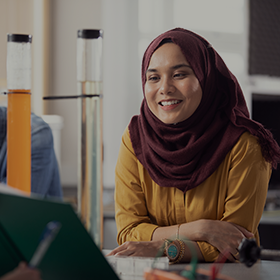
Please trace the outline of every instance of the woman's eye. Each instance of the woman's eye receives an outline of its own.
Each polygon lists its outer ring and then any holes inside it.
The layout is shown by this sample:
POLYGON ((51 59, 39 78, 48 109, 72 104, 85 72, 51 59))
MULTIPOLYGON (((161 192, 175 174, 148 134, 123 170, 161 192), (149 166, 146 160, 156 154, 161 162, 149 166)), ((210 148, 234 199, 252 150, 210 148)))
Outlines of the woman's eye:
POLYGON ((177 78, 183 78, 187 76, 187 74, 185 73, 178 73, 174 74, 174 77, 177 78))
POLYGON ((155 76, 150 76, 149 78, 148 76, 148 81, 156 81, 160 78, 159 77, 155 76))

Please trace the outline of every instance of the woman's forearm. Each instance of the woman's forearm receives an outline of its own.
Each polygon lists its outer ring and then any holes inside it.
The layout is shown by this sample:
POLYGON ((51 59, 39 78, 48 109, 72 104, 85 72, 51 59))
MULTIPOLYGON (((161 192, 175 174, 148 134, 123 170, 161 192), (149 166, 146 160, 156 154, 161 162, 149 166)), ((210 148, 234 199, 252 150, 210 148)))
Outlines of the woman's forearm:
POLYGON ((195 255, 194 252, 195 251, 198 261, 203 262, 204 262, 204 258, 200 249, 197 243, 193 241, 185 241, 185 247, 184 256, 181 260, 183 263, 191 261, 192 257, 195 255))
POLYGON ((203 224, 203 220, 199 220, 197 221, 181 224, 179 228, 179 225, 160 227, 158 227, 153 233, 152 240, 156 241, 157 240, 177 238, 180 239, 187 239, 191 241, 207 241, 206 238, 205 234, 202 229, 203 224))
MULTIPOLYGON (((179 225, 177 225, 157 228, 153 233, 152 240, 175 239, 177 238, 186 241, 186 239, 194 243, 200 256, 198 260, 202 260, 203 258, 202 254, 196 242, 199 241, 204 241, 210 244, 216 248, 220 253, 229 252, 230 254, 228 259, 232 261, 236 260, 232 257, 238 253, 238 248, 240 243, 244 237, 248 238, 253 237, 253 234, 248 231, 240 226, 225 221, 213 220, 202 219, 195 221, 179 225)), ((188 258, 188 255, 185 255, 186 259, 188 258)))
POLYGON ((199 261, 204 261, 204 258, 201 252, 199 247, 195 241, 202 240, 202 233, 200 232, 201 228, 199 220, 194 222, 186 223, 185 224, 177 225, 162 227, 157 228, 154 232, 152 238, 153 241, 168 239, 175 239, 177 238, 182 240, 185 244, 184 255, 180 262, 189 262, 193 255, 193 250, 195 250, 197 257, 199 261))

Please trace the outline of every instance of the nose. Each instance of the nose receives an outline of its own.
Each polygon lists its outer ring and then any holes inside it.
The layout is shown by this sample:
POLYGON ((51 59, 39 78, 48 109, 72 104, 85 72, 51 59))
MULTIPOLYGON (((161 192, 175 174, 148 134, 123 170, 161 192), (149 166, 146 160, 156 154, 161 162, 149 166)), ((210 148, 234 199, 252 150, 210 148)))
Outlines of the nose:
POLYGON ((167 77, 162 77, 160 83, 161 83, 160 86, 160 93, 164 95, 166 95, 174 93, 175 89, 175 86, 173 84, 171 79, 167 77))

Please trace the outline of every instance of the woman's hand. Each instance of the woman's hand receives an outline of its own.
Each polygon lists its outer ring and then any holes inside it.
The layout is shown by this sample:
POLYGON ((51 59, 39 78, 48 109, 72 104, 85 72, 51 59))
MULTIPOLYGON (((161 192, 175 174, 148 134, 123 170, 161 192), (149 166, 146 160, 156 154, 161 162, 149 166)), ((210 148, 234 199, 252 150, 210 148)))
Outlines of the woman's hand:
MULTIPOLYGON (((253 237, 254 235, 242 227, 238 225, 224 221, 204 219, 189 223, 182 224, 180 228, 180 239, 184 239, 185 235, 190 241, 205 241, 217 248, 220 253, 228 252, 227 259, 233 262, 239 259, 238 247, 244 237, 249 238, 253 237)), ((164 228, 158 228, 157 234, 153 236, 157 238, 152 241, 141 242, 133 241, 128 241, 111 251, 107 256, 132 256, 155 257, 157 254, 163 247, 163 238, 168 238, 166 235, 169 230, 173 232, 179 226, 173 226, 168 229, 164 228), (162 231, 165 230, 165 233, 162 231), (159 239, 160 236, 162 239, 159 239)), ((202 255, 199 259, 203 259, 202 255)))
POLYGON ((41 280, 40 273, 37 269, 35 269, 28 267, 26 263, 22 262, 18 265, 19 266, 12 271, 1 277, 0 280, 41 280))
MULTIPOLYGON (((216 248, 221 253, 229 252, 230 254, 227 256, 230 261, 235 262, 239 258, 238 249, 239 245, 244 237, 249 238, 253 237, 253 234, 242 227, 232 223, 224 221, 216 220, 204 219, 199 220, 181 224, 179 230, 179 238, 182 239, 186 238, 191 241, 197 242, 198 241, 203 241, 207 242, 216 248)), ((154 232, 152 237, 154 241, 173 237, 174 239, 178 230, 178 224, 173 226, 163 227, 158 227, 154 232)), ((200 251, 199 260, 204 260, 200 251)))
POLYGON ((144 241, 140 242, 134 241, 128 241, 111 251, 107 256, 132 256, 151 257, 156 257, 157 253, 161 250, 163 249, 163 245, 164 241, 163 240, 160 240, 156 241, 144 241))
POLYGON ((238 225, 224 221, 214 220, 200 220, 201 224, 200 223, 201 229, 201 235, 202 233, 201 239, 209 243, 218 249, 220 253, 229 252, 227 257, 230 261, 234 262, 239 259, 239 254, 238 249, 239 245, 244 237, 246 238, 250 238, 254 236, 251 232, 248 231, 244 228, 238 225))

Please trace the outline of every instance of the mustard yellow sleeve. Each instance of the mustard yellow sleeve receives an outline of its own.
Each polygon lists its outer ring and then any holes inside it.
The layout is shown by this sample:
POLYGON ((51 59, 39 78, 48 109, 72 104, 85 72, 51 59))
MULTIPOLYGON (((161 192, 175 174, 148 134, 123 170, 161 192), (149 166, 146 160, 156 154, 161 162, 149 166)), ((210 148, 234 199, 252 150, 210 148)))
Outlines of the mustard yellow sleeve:
POLYGON ((138 162, 131 144, 128 128, 127 127, 123 135, 115 171, 115 216, 118 234, 117 237, 117 241, 119 245, 127 241, 151 241, 153 232, 158 226, 152 224, 147 211, 145 198, 139 177, 138 162))
MULTIPOLYGON (((257 241, 259 243, 258 227, 263 211, 266 199, 267 191, 271 173, 271 168, 269 163, 265 162, 262 156, 261 150, 256 138, 248 133, 244 133, 239 140, 230 153, 228 166, 229 166, 227 182, 226 198, 224 202, 224 212, 221 220, 234 223, 243 227, 254 234, 257 241)), ((219 253, 217 249, 206 242, 197 242, 206 262, 213 262, 218 257, 219 253)))
POLYGON ((228 187, 225 203, 225 210, 222 220, 237 224, 245 228, 256 235, 258 231, 257 229, 262 215, 266 200, 268 186, 271 174, 271 165, 267 162, 266 162, 262 156, 261 149, 255 137, 247 133, 242 135, 240 140, 237 145, 233 148, 231 155, 231 164, 229 172, 228 187))

